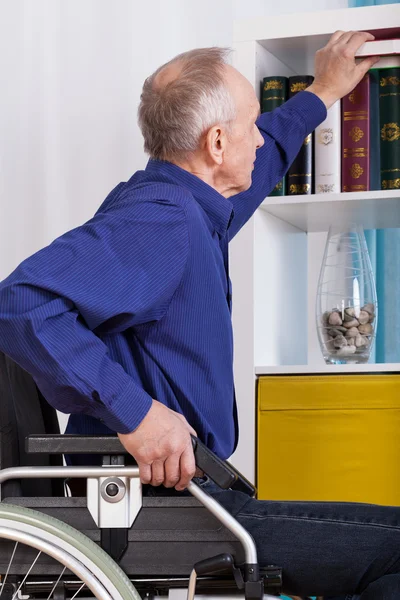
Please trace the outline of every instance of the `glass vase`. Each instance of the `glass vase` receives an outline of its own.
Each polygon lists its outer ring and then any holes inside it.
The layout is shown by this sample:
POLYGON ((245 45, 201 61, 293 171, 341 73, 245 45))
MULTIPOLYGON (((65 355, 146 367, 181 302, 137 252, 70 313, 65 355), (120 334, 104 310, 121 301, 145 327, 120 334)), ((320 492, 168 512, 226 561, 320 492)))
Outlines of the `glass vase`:
POLYGON ((346 228, 331 227, 328 234, 317 290, 316 309, 316 319, 319 342, 324 359, 327 364, 365 363, 369 360, 376 335, 378 308, 375 282, 363 228, 353 223, 346 228))

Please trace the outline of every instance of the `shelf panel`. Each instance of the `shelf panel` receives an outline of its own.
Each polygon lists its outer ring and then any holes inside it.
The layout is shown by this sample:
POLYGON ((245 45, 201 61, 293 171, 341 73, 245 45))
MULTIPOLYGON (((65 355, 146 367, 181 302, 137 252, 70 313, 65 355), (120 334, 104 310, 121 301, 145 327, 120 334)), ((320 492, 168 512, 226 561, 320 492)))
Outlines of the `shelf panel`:
POLYGON ((320 374, 363 373, 400 373, 400 363, 376 363, 372 364, 368 364, 324 365, 320 366, 304 365, 288 365, 266 366, 257 366, 254 373, 258 376, 267 375, 283 375, 294 374, 303 375, 320 374))
POLYGON ((343 226, 352 223, 356 223, 368 229, 400 228, 400 190, 383 190, 381 191, 359 192, 349 192, 335 194, 300 196, 269 197, 261 204, 260 209, 284 221, 305 232, 314 232, 327 231, 331 225, 343 226))
POLYGON ((264 17, 251 18, 234 21, 234 42, 257 40, 269 50, 273 52, 287 52, 290 47, 293 52, 312 53, 326 43, 332 33, 337 30, 353 30, 372 31, 379 40, 398 36, 400 17, 400 5, 386 5, 337 9, 312 12, 303 12, 264 17), (322 37, 319 39, 313 39, 315 35, 322 37))

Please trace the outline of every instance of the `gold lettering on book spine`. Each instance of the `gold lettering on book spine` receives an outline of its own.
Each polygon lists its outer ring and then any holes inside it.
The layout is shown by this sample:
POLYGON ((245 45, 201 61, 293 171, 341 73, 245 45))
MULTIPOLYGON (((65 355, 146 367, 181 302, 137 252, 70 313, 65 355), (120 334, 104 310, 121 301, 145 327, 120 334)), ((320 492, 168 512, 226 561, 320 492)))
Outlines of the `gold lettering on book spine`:
POLYGON ((291 84, 290 90, 293 94, 293 92, 297 92, 305 90, 309 85, 308 83, 304 82, 295 82, 291 84))
POLYGON ((277 183, 274 188, 274 191, 281 191, 283 188, 283 182, 281 181, 277 183))
POLYGON ((343 191, 347 192, 356 191, 366 191, 367 189, 366 185, 362 184, 358 185, 349 185, 351 186, 345 185, 343 187, 343 191))
POLYGON ((349 135, 354 142, 358 142, 364 136, 364 132, 360 127, 356 126, 355 126, 349 131, 349 135))
POLYGON ((392 142, 396 141, 400 139, 400 128, 398 124, 399 123, 395 123, 391 122, 393 123, 385 123, 381 130, 381 139, 384 141, 392 142))
POLYGON ((344 158, 351 157, 364 157, 364 158, 368 157, 368 150, 369 149, 360 147, 361 148, 344 148, 343 151, 343 156, 344 158))
POLYGON ((272 80, 265 82, 264 89, 264 91, 271 90, 279 90, 283 89, 283 85, 282 81, 276 80, 272 80))
POLYGON ((310 184, 291 184, 289 188, 289 193, 292 194, 302 194, 307 193, 309 192, 311 188, 310 184))
POLYGON ((353 104, 356 104, 359 100, 359 92, 358 94, 355 88, 349 95, 348 97, 349 101, 353 104))
POLYGON ((382 180, 382 189, 400 189, 400 178, 395 178, 397 179, 389 180, 382 180))
POLYGON ((364 172, 364 170, 359 163, 354 163, 351 167, 350 171, 352 178, 358 179, 364 172))
POLYGON ((400 78, 396 76, 389 76, 387 77, 381 77, 380 80, 380 86, 383 87, 393 85, 400 85, 400 78))

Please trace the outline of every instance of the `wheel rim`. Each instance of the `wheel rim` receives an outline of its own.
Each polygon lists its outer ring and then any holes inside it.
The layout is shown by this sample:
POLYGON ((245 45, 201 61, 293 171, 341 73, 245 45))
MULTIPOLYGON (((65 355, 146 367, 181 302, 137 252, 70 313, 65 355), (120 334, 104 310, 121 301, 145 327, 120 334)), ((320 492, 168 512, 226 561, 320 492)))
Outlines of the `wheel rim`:
MULTIPOLYGON (((80 562, 65 550, 40 538, 27 532, 19 531, 15 528, 5 527, 0 525, 0 539, 6 539, 11 540, 19 544, 24 544, 30 547, 36 548, 39 552, 21 583, 14 594, 12 600, 18 597, 18 593, 21 589, 31 571, 42 553, 50 556, 72 571, 75 575, 79 577, 95 596, 99 600, 113 600, 102 584, 89 570, 85 565, 80 562)), ((7 574, 2 583, 2 587, 0 591, 0 598, 7 580, 7 574)), ((14 558, 16 552, 17 546, 14 546, 14 550, 9 565, 11 568, 11 563, 14 558)), ((50 599, 55 587, 51 591, 48 600, 50 599)))

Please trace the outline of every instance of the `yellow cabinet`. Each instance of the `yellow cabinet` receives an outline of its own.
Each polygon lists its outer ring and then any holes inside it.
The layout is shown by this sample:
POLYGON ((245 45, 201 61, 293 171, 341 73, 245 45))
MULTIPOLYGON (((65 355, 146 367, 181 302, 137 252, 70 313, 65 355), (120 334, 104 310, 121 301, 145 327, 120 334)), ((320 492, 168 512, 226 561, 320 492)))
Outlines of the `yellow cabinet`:
POLYGON ((364 374, 360 375, 315 375, 261 376, 258 381, 258 424, 257 465, 258 495, 260 499, 282 500, 345 501, 375 503, 389 505, 400 505, 400 374, 364 374))

